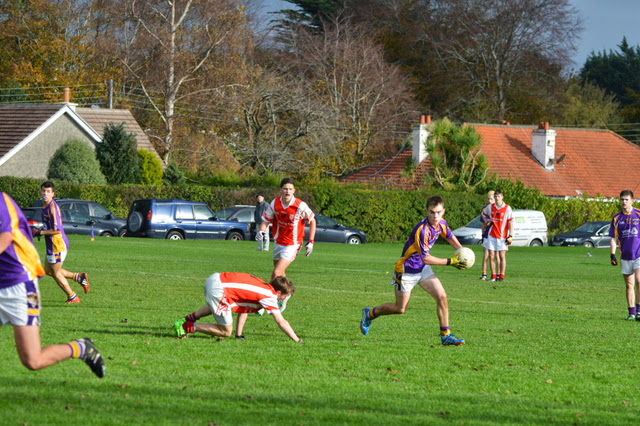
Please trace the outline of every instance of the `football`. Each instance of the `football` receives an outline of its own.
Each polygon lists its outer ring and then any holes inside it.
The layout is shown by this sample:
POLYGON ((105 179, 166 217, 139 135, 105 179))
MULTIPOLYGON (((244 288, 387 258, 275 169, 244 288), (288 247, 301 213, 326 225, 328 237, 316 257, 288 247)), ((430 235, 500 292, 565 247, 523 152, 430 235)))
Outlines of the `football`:
POLYGON ((474 265, 475 259, 475 253, 470 249, 466 247, 461 247, 454 252, 454 256, 459 253, 461 254, 459 258, 461 260, 466 260, 467 265, 465 269, 469 269, 474 265))

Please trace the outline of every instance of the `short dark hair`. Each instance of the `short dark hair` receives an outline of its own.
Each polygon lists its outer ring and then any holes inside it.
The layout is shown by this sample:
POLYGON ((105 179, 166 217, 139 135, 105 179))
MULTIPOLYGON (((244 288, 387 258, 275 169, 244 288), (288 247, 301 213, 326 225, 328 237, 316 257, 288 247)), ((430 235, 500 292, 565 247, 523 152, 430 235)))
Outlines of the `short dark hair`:
POLYGON ((497 189, 496 191, 495 189, 494 196, 500 194, 500 195, 504 195, 503 191, 501 189, 497 189))
POLYGON ((286 184, 291 184, 295 186, 292 178, 284 178, 281 180, 280 187, 281 188, 286 184))
POLYGON ((624 196, 630 196, 633 200, 634 196, 634 195, 632 191, 630 190, 622 190, 620 194, 620 198, 622 198, 624 196))
POLYGON ((271 280, 270 285, 275 289, 273 290, 279 291, 283 294, 293 295, 295 291, 295 288, 291 281, 285 276, 276 276, 271 280))
POLYGON ((41 186, 41 189, 46 188, 50 188, 55 191, 55 186, 53 182, 49 181, 45 181, 41 186))
POLYGON ((444 205, 444 201, 442 197, 440 196, 431 196, 427 201, 426 206, 427 208, 439 205, 440 204, 444 205))
POLYGON ((259 197, 264 196, 260 193, 258 193, 257 195, 256 193, 256 198, 259 197))

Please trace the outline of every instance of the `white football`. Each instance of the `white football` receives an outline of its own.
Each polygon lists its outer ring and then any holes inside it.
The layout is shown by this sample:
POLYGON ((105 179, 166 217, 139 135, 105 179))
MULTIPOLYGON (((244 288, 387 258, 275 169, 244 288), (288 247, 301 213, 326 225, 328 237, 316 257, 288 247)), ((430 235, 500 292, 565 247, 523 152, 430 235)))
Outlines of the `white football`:
POLYGON ((466 268, 464 269, 469 269, 474 265, 475 259, 475 253, 470 249, 466 247, 461 247, 454 252, 454 256, 460 253, 460 255, 459 259, 462 260, 466 260, 466 268))

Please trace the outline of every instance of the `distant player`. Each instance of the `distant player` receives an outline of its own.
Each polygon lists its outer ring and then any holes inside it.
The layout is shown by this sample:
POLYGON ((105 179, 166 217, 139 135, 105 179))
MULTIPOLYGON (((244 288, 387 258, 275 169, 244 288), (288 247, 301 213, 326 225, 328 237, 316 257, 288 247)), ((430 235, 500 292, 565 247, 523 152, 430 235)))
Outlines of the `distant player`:
POLYGON ((486 206, 482 213, 491 225, 488 236, 484 241, 483 246, 489 251, 489 255, 492 274, 490 281, 504 281, 506 270, 506 252, 512 241, 513 230, 514 226, 512 209, 509 205, 505 204, 503 200, 504 196, 502 190, 496 190, 494 194, 495 203, 486 206))
MULTIPOLYGON (((308 241, 306 245, 305 256, 310 256, 313 250, 316 227, 315 215, 306 203, 294 196, 295 188, 293 178, 283 178, 280 185, 282 195, 274 199, 269 205, 262 216, 262 221, 256 236, 256 240, 260 241, 268 238, 267 227, 272 224, 274 242, 273 259, 274 268, 271 276, 272 280, 275 276, 286 276, 286 269, 295 259, 302 246, 305 234, 305 222, 309 222, 309 230, 308 241)), ((237 324, 236 337, 242 339, 244 326, 247 318, 247 314, 239 314, 237 324)), ((280 304, 282 312, 286 309, 286 303, 288 299, 283 299, 280 304)))
POLYGON ((611 240, 610 245, 611 255, 611 264, 615 267, 618 263, 616 257, 616 247, 618 242, 620 247, 621 266, 621 270, 626 286, 626 294, 628 309, 628 320, 635 320, 640 322, 640 210, 633 207, 634 197, 632 190, 623 190, 620 194, 620 202, 622 209, 612 217, 609 233, 611 240))
POLYGON ((491 228, 491 222, 490 218, 485 216, 484 211, 486 208, 495 203, 494 193, 493 189, 487 192, 487 198, 488 204, 481 211, 480 217, 482 222, 482 236, 483 252, 482 269, 482 273, 480 279, 485 281, 487 278, 487 268, 489 257, 489 250, 484 247, 484 242, 488 236, 489 232, 491 228))
POLYGON ((461 345, 466 342, 462 339, 458 339, 450 332, 448 304, 447 296, 442 284, 431 268, 432 265, 450 265, 459 269, 466 269, 466 261, 460 260, 457 255, 449 259, 439 258, 431 255, 430 250, 440 235, 456 250, 462 246, 449 228, 447 223, 443 218, 445 211, 443 199, 437 195, 427 200, 426 211, 427 217, 417 224, 412 231, 403 249, 401 258, 396 262, 394 269, 395 302, 363 309, 360 327, 362 334, 368 335, 372 321, 380 316, 404 313, 410 300, 412 290, 417 284, 426 291, 435 299, 440 328, 441 345, 461 345))
POLYGON ((174 323, 174 330, 176 337, 183 338, 189 333, 200 332, 211 336, 224 337, 231 336, 233 327, 232 312, 241 313, 254 313, 261 309, 272 315, 277 325, 288 337, 297 342, 304 343, 296 334, 288 322, 283 317, 278 307, 278 302, 293 294, 295 289, 289 279, 283 276, 274 277, 271 282, 267 283, 252 275, 244 273, 225 272, 227 273, 214 273, 205 281, 204 290, 206 304, 199 309, 174 323), (217 324, 205 323, 199 323, 195 321, 212 314, 217 324))
POLYGON ((90 285, 87 273, 75 273, 67 271, 62 267, 67 255, 69 247, 69 243, 63 228, 60 208, 54 200, 55 192, 54 183, 47 181, 41 185, 42 206, 42 220, 44 225, 43 229, 35 231, 34 236, 44 235, 46 247, 45 270, 46 274, 52 277, 61 289, 66 293, 67 297, 66 303, 80 303, 80 299, 76 293, 72 290, 68 283, 67 279, 71 279, 81 285, 85 294, 89 292, 90 285))
POLYGON ((13 326, 16 348, 22 364, 30 370, 39 370, 69 358, 81 358, 99 378, 104 377, 104 366, 102 357, 89 338, 76 339, 66 344, 54 344, 42 348, 40 337, 40 298, 38 281, 44 274, 37 251, 33 243, 31 232, 28 222, 14 201, 8 194, 0 192, 0 325, 8 324, 13 326))

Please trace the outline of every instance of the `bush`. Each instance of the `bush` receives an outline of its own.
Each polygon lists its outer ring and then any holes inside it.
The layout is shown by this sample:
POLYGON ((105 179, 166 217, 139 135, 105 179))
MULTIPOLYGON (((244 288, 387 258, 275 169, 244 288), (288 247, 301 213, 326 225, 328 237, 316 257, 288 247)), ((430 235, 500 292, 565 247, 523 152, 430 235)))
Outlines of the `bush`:
POLYGON ((93 149, 85 143, 79 140, 71 140, 67 142, 56 151, 50 161, 47 175, 50 180, 59 180, 77 184, 102 184, 106 183, 105 178, 101 171, 93 149))
POLYGON ((175 161, 171 161, 167 166, 164 172, 162 180, 165 185, 180 185, 185 183, 185 179, 184 174, 179 168, 175 161))
POLYGON ((138 150, 139 172, 139 183, 143 185, 158 185, 162 183, 163 172, 160 160, 149 151, 145 149, 138 150))
POLYGON ((136 140, 134 134, 127 134, 124 128, 124 123, 117 126, 110 122, 104 129, 104 134, 102 142, 96 145, 96 153, 103 173, 108 183, 115 184, 134 184, 139 182, 139 163, 136 140))

